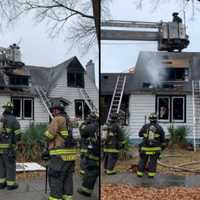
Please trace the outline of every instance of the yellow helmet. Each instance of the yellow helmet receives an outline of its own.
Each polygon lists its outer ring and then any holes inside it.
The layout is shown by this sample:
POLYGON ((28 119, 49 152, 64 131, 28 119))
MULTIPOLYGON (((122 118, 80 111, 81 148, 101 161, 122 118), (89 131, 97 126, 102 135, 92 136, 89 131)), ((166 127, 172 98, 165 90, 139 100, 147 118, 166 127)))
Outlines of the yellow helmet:
POLYGON ((10 101, 7 102, 1 107, 6 108, 14 108, 14 106, 12 102, 10 101))

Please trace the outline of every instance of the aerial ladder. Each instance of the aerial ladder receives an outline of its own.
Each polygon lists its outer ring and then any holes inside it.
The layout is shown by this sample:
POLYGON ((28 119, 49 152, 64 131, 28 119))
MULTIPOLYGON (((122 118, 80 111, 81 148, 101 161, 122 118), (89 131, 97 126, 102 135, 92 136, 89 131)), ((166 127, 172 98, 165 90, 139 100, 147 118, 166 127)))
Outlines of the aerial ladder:
MULTIPOLYGON (((189 38, 186 32, 186 26, 182 23, 182 19, 178 15, 178 13, 173 13, 173 18, 172 22, 155 22, 133 21, 109 20, 103 21, 101 24, 101 40, 106 40, 129 41, 154 41, 158 42, 158 51, 166 51, 171 52, 176 51, 180 52, 189 45, 189 38)), ((117 77, 117 79, 110 106, 107 117, 107 123, 110 118, 111 113, 119 113, 121 102, 123 96, 124 88, 126 81, 126 76, 122 74, 117 77), (124 77, 124 84, 120 91, 118 94, 118 88, 120 88, 119 84, 119 80, 122 79, 121 76, 124 77), (117 95, 122 96, 118 102, 117 95)))
POLYGON ((182 18, 178 17, 178 13, 173 13, 173 22, 154 22, 132 21, 111 20, 103 21, 101 24, 101 40, 110 40, 133 41, 158 41, 158 51, 167 51, 171 52, 176 50, 180 52, 189 45, 189 38, 186 32, 186 26, 182 22, 182 18))

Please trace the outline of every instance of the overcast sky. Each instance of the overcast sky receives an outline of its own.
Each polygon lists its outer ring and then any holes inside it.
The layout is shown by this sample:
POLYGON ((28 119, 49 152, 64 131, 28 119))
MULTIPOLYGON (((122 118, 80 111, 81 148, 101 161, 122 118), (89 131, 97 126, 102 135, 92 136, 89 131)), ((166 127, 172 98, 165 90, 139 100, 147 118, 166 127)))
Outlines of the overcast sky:
POLYGON ((67 50, 71 44, 70 41, 64 41, 64 39, 66 32, 61 33, 60 35, 53 39, 49 38, 48 29, 45 23, 41 24, 36 24, 31 16, 27 16, 22 19, 18 21, 15 25, 11 27, 5 28, 0 33, 0 47, 7 47, 11 44, 21 41, 19 45, 21 48, 22 58, 24 63, 28 65, 45 66, 47 67, 56 65, 76 55, 84 66, 91 58, 95 62, 96 68, 96 78, 98 78, 98 54, 97 50, 93 49, 87 54, 83 54, 81 49, 76 48, 68 52, 67 50))
MULTIPOLYGON (((118 0, 112 0, 112 3, 110 5, 110 10, 112 19, 121 20, 145 21, 149 22, 170 21, 172 20, 172 13, 176 11, 180 12, 180 16, 183 17, 183 0, 160 0, 161 3, 156 10, 152 11, 152 9, 156 5, 152 3, 157 1, 155 0, 143 0, 143 4, 145 3, 142 9, 136 9, 136 3, 140 0, 124 0, 126 1, 118 0)), ((157 51, 157 42, 129 41, 124 42, 114 41, 102 41, 101 52, 101 72, 120 72, 127 71, 127 68, 134 67, 137 59, 138 53, 141 51, 157 51)), ((197 5, 196 5, 199 10, 195 9, 193 14, 193 10, 188 2, 186 9, 186 15, 187 33, 189 36, 190 43, 187 49, 183 51, 190 51, 199 52, 200 50, 200 3, 195 0, 197 5)))

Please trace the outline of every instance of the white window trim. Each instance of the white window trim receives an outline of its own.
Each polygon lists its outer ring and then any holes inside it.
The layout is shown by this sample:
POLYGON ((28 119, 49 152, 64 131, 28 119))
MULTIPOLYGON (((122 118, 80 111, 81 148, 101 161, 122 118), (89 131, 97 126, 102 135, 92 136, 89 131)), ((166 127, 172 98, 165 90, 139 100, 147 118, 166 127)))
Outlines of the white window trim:
POLYGON ((173 96, 171 97, 172 101, 171 116, 172 122, 184 122, 185 120, 184 121, 185 117, 185 98, 182 96, 173 96), (183 119, 181 120, 175 120, 173 117, 173 110, 174 112, 173 103, 174 99, 183 99, 183 119))
POLYGON ((171 114, 170 107, 170 96, 158 96, 157 99, 157 106, 158 118, 159 122, 166 122, 170 123, 170 112, 171 114), (167 98, 168 100, 168 119, 164 120, 165 119, 160 119, 159 116, 160 111, 159 108, 159 99, 161 99, 162 98, 167 98))
POLYGON ((33 111, 34 113, 33 104, 33 99, 31 98, 24 98, 22 99, 23 101, 23 119, 26 119, 24 120, 28 119, 32 120, 33 118, 33 111), (25 117, 25 111, 24 113, 25 109, 25 101, 27 100, 31 100, 31 106, 32 110, 31 108, 32 114, 31 112, 31 117, 25 117))

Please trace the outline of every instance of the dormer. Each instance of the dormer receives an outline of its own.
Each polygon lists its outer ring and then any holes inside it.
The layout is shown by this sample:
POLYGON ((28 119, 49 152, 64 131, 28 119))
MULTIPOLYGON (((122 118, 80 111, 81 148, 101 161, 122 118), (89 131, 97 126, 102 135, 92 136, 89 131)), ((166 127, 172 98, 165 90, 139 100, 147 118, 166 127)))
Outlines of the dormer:
POLYGON ((67 85, 68 87, 79 88, 84 88, 85 86, 85 82, 84 77, 85 71, 81 64, 80 63, 77 58, 74 58, 73 60, 67 68, 67 85))

